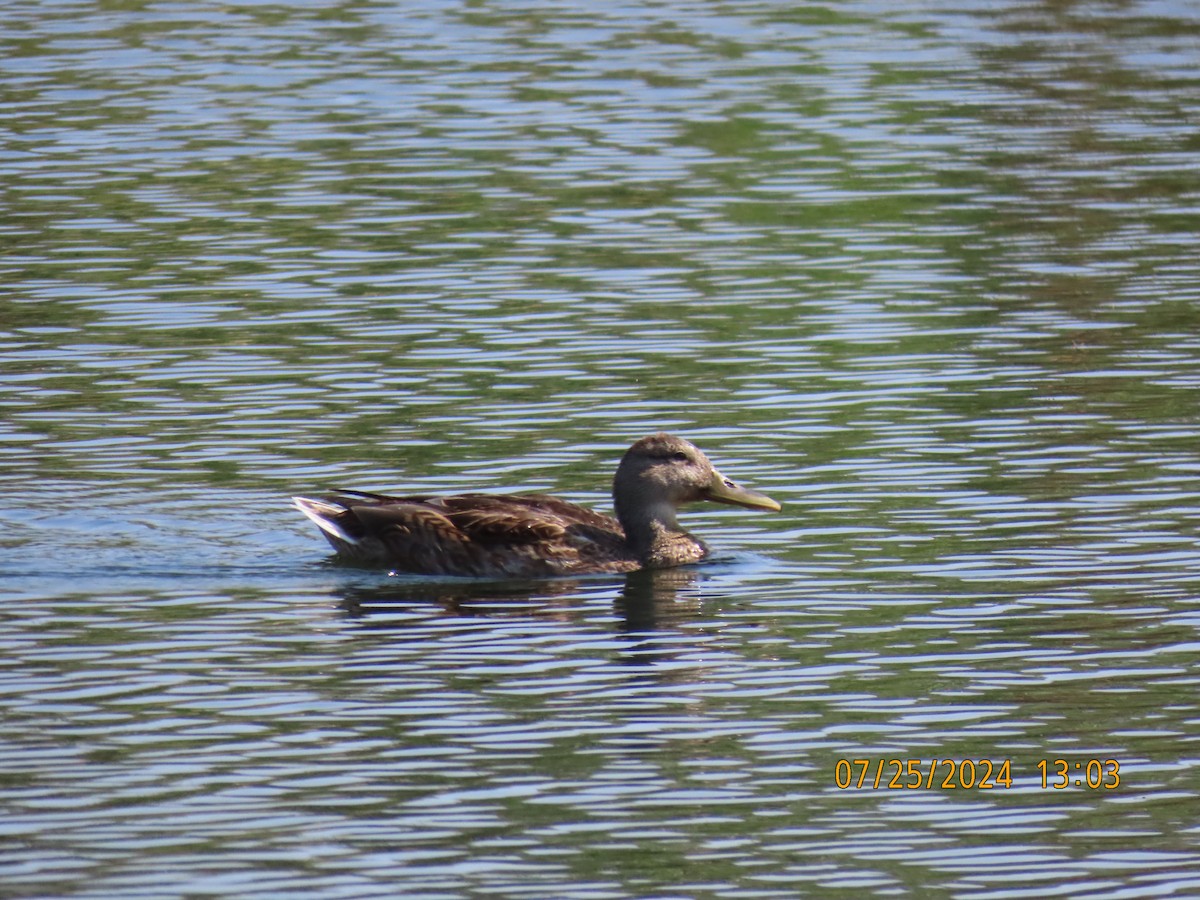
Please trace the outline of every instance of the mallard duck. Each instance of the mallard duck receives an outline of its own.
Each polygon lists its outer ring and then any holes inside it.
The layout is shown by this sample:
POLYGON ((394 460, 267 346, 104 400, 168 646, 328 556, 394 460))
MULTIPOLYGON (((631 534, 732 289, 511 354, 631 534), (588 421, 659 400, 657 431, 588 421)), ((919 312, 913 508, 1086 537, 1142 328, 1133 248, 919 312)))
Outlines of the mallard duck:
POLYGON ((418 574, 521 578, 632 571, 641 568, 664 568, 699 562, 710 553, 704 543, 682 529, 675 518, 681 504, 707 500, 774 512, 782 508, 775 500, 740 486, 723 476, 696 446, 679 437, 660 432, 635 442, 621 459, 613 482, 614 518, 547 495, 473 495, 396 497, 360 491, 342 491, 323 499, 293 497, 295 506, 317 525, 341 558, 351 562, 418 574))

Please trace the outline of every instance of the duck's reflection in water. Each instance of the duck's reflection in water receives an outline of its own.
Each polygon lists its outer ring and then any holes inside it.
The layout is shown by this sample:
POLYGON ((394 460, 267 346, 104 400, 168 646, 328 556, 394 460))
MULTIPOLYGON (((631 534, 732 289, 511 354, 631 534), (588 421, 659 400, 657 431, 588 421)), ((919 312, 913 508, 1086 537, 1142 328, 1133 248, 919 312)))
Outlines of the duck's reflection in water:
POLYGON ((701 601, 698 572, 694 566, 665 569, 644 569, 627 574, 623 589, 614 602, 614 609, 623 624, 623 631, 630 633, 653 631, 672 627, 692 618, 700 611, 701 601))
POLYGON ((622 632, 633 633, 670 628, 693 617, 700 609, 699 577, 695 566, 667 569, 639 570, 617 578, 539 580, 535 581, 419 580, 390 580, 383 583, 348 585, 339 589, 342 609, 355 618, 408 609, 440 609, 445 615, 464 617, 534 617, 576 622, 594 612, 596 599, 612 596, 612 606, 622 632))

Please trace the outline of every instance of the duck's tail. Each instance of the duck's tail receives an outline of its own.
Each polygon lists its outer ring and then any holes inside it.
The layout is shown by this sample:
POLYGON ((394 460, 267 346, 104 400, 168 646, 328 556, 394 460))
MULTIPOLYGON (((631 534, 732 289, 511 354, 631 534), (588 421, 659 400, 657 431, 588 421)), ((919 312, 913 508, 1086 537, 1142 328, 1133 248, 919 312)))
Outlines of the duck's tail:
POLYGON ((292 498, 294 506, 320 528, 335 547, 347 546, 352 547, 359 543, 359 538, 348 533, 337 520, 347 513, 346 507, 317 499, 296 496, 292 498))

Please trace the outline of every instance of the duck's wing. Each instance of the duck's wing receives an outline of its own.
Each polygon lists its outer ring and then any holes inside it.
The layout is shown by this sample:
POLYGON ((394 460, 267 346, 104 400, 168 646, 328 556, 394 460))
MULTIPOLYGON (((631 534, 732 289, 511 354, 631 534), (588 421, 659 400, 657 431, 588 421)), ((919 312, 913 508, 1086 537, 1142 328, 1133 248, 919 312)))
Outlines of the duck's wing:
POLYGON ((514 500, 537 514, 561 521, 566 527, 577 526, 585 526, 613 534, 623 539, 624 533, 620 523, 613 517, 596 512, 589 508, 550 495, 530 494, 502 498, 514 500))
POLYGON ((328 500, 295 499, 296 505, 320 527, 340 555, 359 562, 389 566, 407 572, 495 577, 556 575, 592 571, 624 571, 637 566, 625 549, 621 529, 614 519, 551 497, 473 494, 448 497, 399 497, 363 492, 342 492, 328 500))
POLYGON ((570 574, 583 572, 624 571, 638 567, 625 546, 623 529, 615 519, 560 499, 543 495, 496 495, 474 494, 428 499, 428 504, 439 509, 460 532, 473 550, 478 552, 482 564, 501 568, 508 574, 570 574))
POLYGON ((524 536, 541 540, 559 539, 570 529, 594 529, 624 539, 623 531, 617 520, 582 506, 547 495, 506 495, 469 494, 449 497, 427 498, 425 502, 443 509, 449 518, 469 533, 483 538, 509 535, 519 541, 524 536))

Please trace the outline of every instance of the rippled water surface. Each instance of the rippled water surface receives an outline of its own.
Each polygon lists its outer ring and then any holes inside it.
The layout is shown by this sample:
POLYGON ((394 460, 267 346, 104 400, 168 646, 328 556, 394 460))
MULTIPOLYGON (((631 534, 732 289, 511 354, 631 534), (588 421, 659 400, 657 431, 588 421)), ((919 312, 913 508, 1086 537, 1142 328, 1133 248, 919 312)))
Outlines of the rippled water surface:
POLYGON ((770 898, 895 896, 1116 898, 1200 895, 1200 515, 1200 14, 1192 3, 602 3, 229 3, 11 2, 0 20, 0 869, 4 897, 770 898), (335 486, 397 491, 539 490, 605 508, 612 468, 630 441, 659 428, 690 436, 730 474, 781 500, 783 514, 696 507, 685 518, 718 552, 698 569, 542 583, 432 582, 340 567, 286 498, 335 486), (963 787, 966 760, 1008 769, 1011 785, 963 787))

